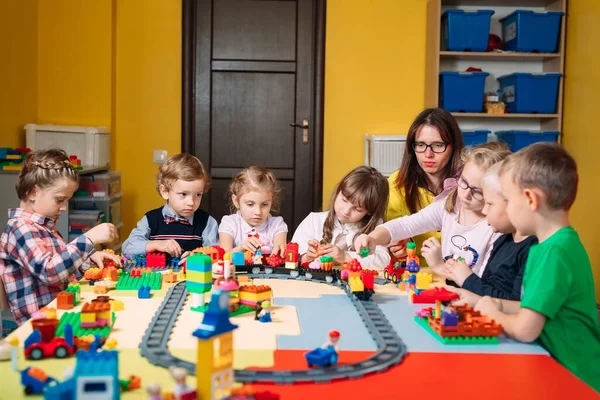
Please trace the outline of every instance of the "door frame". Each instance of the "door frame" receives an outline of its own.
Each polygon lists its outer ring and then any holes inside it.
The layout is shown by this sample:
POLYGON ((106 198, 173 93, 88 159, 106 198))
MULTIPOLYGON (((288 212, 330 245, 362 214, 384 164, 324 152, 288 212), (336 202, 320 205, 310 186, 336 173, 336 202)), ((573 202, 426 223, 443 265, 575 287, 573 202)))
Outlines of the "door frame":
MULTIPOLYGON (((206 51, 210 44, 199 35, 196 29, 196 22, 201 20, 199 13, 197 0, 183 0, 182 5, 182 126, 181 139, 183 152, 195 154, 198 131, 195 111, 195 107, 198 102, 207 101, 203 98, 200 98, 196 80, 196 57, 211 57, 206 51)), ((312 144, 312 180, 314 187, 311 202, 312 211, 321 211, 322 207, 323 183, 323 151, 324 102, 325 46, 326 0, 312 0, 313 5, 315 25, 313 49, 315 62, 314 71, 315 80, 313 106, 308 118, 311 122, 312 144)), ((301 134, 298 130, 295 134, 301 134)))

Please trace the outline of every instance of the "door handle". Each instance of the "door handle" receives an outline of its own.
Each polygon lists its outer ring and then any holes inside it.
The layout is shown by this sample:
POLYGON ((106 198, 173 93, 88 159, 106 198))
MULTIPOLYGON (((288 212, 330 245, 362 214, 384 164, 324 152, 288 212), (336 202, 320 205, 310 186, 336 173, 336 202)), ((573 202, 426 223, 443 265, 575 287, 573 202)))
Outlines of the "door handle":
POLYGON ((303 119, 302 124, 295 123, 291 123, 290 126, 297 128, 302 128, 303 134, 303 143, 306 144, 308 143, 309 126, 309 122, 307 119, 303 119))

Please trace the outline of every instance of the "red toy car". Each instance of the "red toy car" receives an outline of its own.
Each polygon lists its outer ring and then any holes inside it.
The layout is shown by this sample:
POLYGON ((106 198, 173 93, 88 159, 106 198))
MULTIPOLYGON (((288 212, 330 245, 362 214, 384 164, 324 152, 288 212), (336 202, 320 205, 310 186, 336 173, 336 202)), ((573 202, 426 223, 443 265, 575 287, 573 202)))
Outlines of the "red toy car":
POLYGON ((385 267, 384 272, 384 279, 391 280, 394 284, 401 280, 402 275, 406 268, 406 262, 404 261, 396 260, 392 259, 389 264, 385 267))
POLYGON ((47 329, 43 329, 43 334, 41 330, 35 329, 24 342, 25 354, 26 359, 39 360, 45 357, 65 358, 73 354, 76 350, 75 346, 72 326, 67 324, 64 329, 64 338, 55 336, 56 325, 52 331, 52 326, 47 329), (46 338, 42 335, 46 333, 46 338))

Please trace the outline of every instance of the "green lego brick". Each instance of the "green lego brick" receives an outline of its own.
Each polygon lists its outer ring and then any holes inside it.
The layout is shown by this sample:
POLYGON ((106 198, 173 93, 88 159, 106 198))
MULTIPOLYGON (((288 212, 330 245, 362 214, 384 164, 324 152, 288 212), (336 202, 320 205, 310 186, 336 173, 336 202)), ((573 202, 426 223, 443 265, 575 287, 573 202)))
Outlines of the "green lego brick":
POLYGON ((129 273, 122 274, 119 278, 116 286, 116 290, 138 290, 142 286, 149 286, 153 290, 160 290, 162 282, 162 274, 155 272, 151 272, 149 273, 145 272, 139 277, 131 277, 129 273))
POLYGON ((108 337, 110 333, 115 320, 116 316, 114 312, 111 313, 111 326, 100 327, 92 328, 80 328, 81 312, 66 312, 62 315, 57 327, 56 334, 57 337, 64 337, 64 329, 65 325, 70 324, 73 328, 73 332, 74 336, 80 337, 85 336, 91 334, 95 335, 99 335, 103 337, 108 337))
MULTIPOLYGON (((241 315, 252 312, 255 312, 255 308, 242 304, 238 310, 231 312, 230 311, 229 317, 233 317, 241 315)), ((208 309, 209 303, 207 303, 203 306, 197 307, 191 307, 191 311, 199 312, 203 313, 208 309)))
POLYGON ((65 291, 65 292, 69 292, 73 294, 74 302, 74 306, 76 306, 80 303, 81 297, 81 291, 80 286, 77 282, 77 284, 69 284, 69 285, 65 291))
POLYGON ((439 341, 446 345, 495 345, 499 344, 499 340, 497 336, 491 337, 484 337, 480 336, 474 337, 465 337, 461 336, 451 337, 442 337, 438 334, 429 326, 427 317, 422 318, 416 315, 415 315, 413 320, 422 327, 439 341))

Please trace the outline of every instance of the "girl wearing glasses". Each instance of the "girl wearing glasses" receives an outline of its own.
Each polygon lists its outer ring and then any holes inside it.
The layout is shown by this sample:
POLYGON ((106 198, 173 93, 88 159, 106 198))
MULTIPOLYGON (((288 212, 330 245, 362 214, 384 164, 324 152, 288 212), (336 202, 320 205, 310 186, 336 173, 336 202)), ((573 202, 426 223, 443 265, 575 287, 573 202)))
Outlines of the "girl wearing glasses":
MULTIPOLYGON (((444 181, 455 176, 462 166, 460 155, 464 147, 462 134, 454 117, 447 111, 437 108, 431 108, 423 111, 416 117, 408 132, 405 150, 400 168, 389 177, 390 197, 386 213, 386 221, 413 214, 432 203, 435 197, 441 194, 444 188, 444 181)), ((389 250, 395 258, 406 258, 406 249, 404 240, 391 242, 389 250)), ((438 232, 433 231, 425 233, 414 238, 417 243, 417 248, 421 249, 423 241, 430 237, 441 238, 438 232)))
POLYGON ((430 231, 442 230, 442 243, 433 237, 424 241, 421 251, 429 266, 439 275, 447 277, 444 265, 446 259, 459 259, 469 265, 474 273, 481 276, 490 254, 493 243, 499 235, 488 224, 482 211, 485 204, 481 187, 481 180, 487 169, 510 154, 506 145, 497 142, 480 145, 463 153, 464 168, 456 178, 456 186, 452 188, 445 201, 436 201, 415 214, 388 221, 369 234, 360 235, 355 241, 355 248, 359 251, 364 248, 374 249, 376 245, 387 245, 391 242, 404 239, 430 231))

